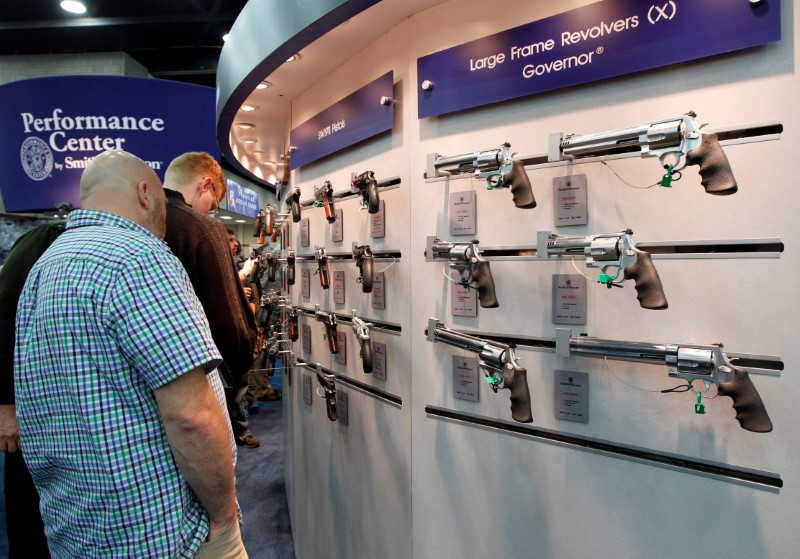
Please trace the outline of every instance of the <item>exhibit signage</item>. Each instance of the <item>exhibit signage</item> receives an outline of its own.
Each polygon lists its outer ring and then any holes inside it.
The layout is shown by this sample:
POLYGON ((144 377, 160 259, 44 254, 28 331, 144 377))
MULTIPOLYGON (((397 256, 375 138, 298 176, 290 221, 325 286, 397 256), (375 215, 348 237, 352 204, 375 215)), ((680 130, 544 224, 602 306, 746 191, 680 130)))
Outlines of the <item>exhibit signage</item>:
POLYGON ((290 161, 290 169, 294 169, 317 160, 388 130, 392 130, 394 119, 393 86, 393 73, 391 71, 344 98, 292 130, 290 134, 290 142, 293 148, 290 161))
POLYGON ((250 188, 245 187, 230 179, 227 179, 227 210, 238 213, 255 219, 258 215, 259 210, 258 193, 250 188))
POLYGON ((164 171, 173 158, 187 151, 206 151, 218 159, 221 154, 216 143, 214 117, 215 89, 168 80, 114 76, 58 76, 23 80, 0 85, 0 159, 4 171, 0 184, 5 210, 9 212, 48 210, 65 202, 79 208, 79 182, 83 170, 94 157, 106 150, 125 150, 145 160, 163 181, 164 171))
POLYGON ((658 0, 651 2, 636 0, 604 0, 577 9, 527 24, 420 58, 417 62, 418 97, 418 117, 424 118, 562 88, 738 50, 777 41, 781 38, 779 0, 760 0, 756 2, 723 0, 658 0))

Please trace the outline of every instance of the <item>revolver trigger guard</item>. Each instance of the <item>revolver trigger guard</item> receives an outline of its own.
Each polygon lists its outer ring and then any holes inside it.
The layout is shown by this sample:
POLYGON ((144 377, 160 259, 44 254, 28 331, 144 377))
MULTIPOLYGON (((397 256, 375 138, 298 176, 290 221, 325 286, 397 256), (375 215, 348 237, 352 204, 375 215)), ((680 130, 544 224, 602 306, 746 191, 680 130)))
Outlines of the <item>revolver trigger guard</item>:
POLYGON ((672 166, 671 173, 674 174, 683 169, 686 165, 685 160, 682 165, 683 156, 682 152, 676 151, 671 152, 665 152, 658 156, 663 168, 667 169, 670 164, 666 159, 671 156, 672 162, 672 166))

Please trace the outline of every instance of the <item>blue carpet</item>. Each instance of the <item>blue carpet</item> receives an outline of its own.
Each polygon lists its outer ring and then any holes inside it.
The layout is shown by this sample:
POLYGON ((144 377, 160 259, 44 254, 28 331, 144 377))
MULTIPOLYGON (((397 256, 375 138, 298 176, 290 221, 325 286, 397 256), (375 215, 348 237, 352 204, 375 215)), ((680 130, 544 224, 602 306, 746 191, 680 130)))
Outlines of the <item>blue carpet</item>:
MULTIPOLYGON (((284 476, 283 410, 281 400, 259 403, 251 408, 250 423, 251 431, 261 442, 261 446, 253 449, 238 446, 238 462, 236 470, 238 499, 244 516, 242 535, 250 559, 295 559, 294 549, 285 493, 284 476)), ((8 549, 5 518, 5 500, 2 483, 5 461, 4 453, 0 453, 0 558, 8 557, 8 549)), ((274 388, 282 389, 280 370, 270 381, 274 388)))

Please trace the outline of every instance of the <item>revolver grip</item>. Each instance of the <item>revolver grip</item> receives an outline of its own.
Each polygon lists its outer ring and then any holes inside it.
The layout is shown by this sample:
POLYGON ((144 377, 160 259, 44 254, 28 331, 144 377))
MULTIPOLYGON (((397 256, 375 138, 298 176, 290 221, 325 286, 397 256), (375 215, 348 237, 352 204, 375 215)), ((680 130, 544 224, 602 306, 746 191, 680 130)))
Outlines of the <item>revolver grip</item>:
POLYGON ((329 421, 337 421, 338 417, 336 402, 336 395, 335 391, 330 391, 326 389, 325 390, 326 410, 329 421))
POLYGON ((329 283, 330 272, 327 260, 324 262, 319 262, 319 277, 321 285, 323 289, 329 289, 330 281, 329 283))
POLYGON ((295 285, 295 263, 296 262, 292 261, 287 264, 287 285, 295 285))
POLYGON ((368 213, 373 214, 377 213, 380 208, 380 201, 378 191, 377 181, 374 178, 367 181, 366 191, 366 195, 368 206, 368 213))
POLYGON ((298 316, 295 314, 290 314, 288 319, 289 335, 292 342, 297 341, 299 337, 299 331, 298 316))
POLYGON ((537 204, 533 194, 531 184, 523 163, 520 161, 513 161, 512 170, 502 177, 504 187, 509 187, 512 194, 512 199, 516 207, 529 209, 535 208, 537 204))
POLYGON ((291 204, 290 204, 293 222, 298 223, 301 219, 300 193, 297 187, 291 196, 291 204))
POLYGON ((323 193, 323 203, 325 211, 327 221, 330 223, 334 223, 336 219, 334 201, 332 195, 328 193, 323 193))
POLYGON ((656 269, 652 262, 651 255, 645 251, 637 250, 637 258, 634 264, 624 269, 624 279, 634 279, 638 299, 642 308, 658 310, 668 308, 668 303, 665 296, 660 278, 656 269))
POLYGON ((364 256, 362 260, 361 270, 362 282, 362 293, 371 293, 373 288, 373 282, 374 278, 373 273, 373 256, 364 256))
POLYGON ((495 287, 490 267, 489 262, 485 260, 480 260, 475 267, 471 275, 476 284, 480 306, 484 308, 495 308, 499 307, 495 292, 495 287))
POLYGON ((373 356, 372 351, 371 340, 363 340, 359 339, 361 347, 361 354, 363 369, 364 374, 371 374, 373 371, 373 356))
POLYGON ((516 364, 507 363, 503 368, 504 387, 509 389, 511 393, 510 398, 511 404, 512 420, 523 423, 529 423, 533 421, 532 417, 530 393, 527 378, 527 370, 516 364))
POLYGON ((762 400, 745 369, 734 366, 734 377, 731 381, 718 384, 718 395, 729 396, 733 401, 733 407, 736 412, 736 419, 744 430, 763 433, 772 431, 773 427, 762 400))
POLYGON ((339 347, 337 333, 337 328, 329 324, 326 324, 326 331, 329 348, 331 354, 339 354, 339 347))
POLYGON ((276 272, 277 264, 274 259, 269 262, 268 267, 268 281, 271 282, 275 282, 276 280, 276 272))
POLYGON ((701 144, 686 155, 686 165, 699 165, 699 172, 702 178, 701 183, 707 193, 718 195, 729 195, 737 192, 738 187, 728 160, 720 145, 716 133, 703 134, 701 144))

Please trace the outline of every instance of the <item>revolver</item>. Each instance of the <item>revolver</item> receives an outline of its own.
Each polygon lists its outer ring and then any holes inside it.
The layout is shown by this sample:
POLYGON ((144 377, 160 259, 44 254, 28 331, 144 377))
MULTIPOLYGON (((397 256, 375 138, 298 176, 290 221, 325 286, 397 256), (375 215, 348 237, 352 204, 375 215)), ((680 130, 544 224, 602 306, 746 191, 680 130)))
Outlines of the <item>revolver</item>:
POLYGON ((499 307, 495 292, 495 287, 489 262, 482 258, 478 245, 480 241, 476 239, 468 243, 451 243, 445 242, 435 236, 429 236, 425 256, 428 261, 441 260, 449 260, 450 268, 457 270, 460 274, 460 283, 467 287, 472 287, 472 283, 476 284, 480 306, 484 308, 495 308, 499 307))
POLYGON ((359 276, 356 281, 362 284, 362 293, 371 293, 373 288, 373 254, 369 245, 358 245, 355 241, 353 244, 353 258, 359 270, 359 276))
POLYGON ((369 374, 373 372, 373 360, 369 326, 373 325, 356 316, 354 310, 351 325, 354 333, 360 345, 360 355, 362 360, 363 370, 365 374, 369 374))
POLYGON ((353 172, 351 175, 351 191, 360 194, 362 198, 362 205, 368 206, 368 213, 373 214, 377 213, 380 208, 380 201, 378 191, 377 181, 374 176, 374 172, 370 170, 358 175, 353 172))

